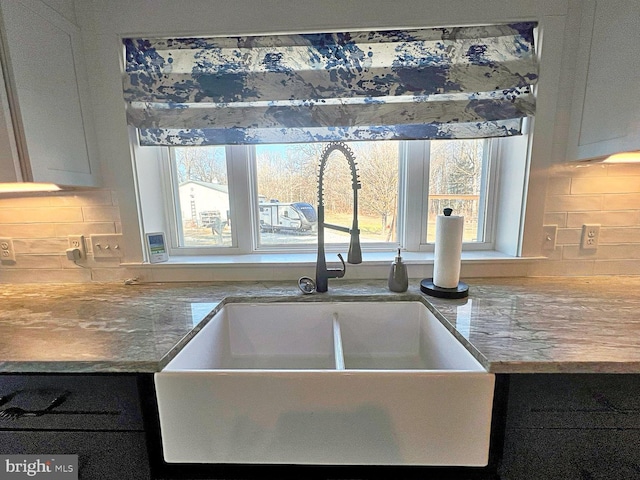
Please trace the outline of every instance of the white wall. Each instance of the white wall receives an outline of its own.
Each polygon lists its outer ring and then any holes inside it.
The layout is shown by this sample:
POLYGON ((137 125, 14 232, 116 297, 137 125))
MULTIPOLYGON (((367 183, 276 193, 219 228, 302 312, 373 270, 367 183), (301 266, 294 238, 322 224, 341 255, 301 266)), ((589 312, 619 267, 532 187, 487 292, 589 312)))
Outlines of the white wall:
POLYGON ((64 17, 70 22, 77 25, 77 20, 75 12, 74 0, 43 0, 43 2, 56 11, 64 17))

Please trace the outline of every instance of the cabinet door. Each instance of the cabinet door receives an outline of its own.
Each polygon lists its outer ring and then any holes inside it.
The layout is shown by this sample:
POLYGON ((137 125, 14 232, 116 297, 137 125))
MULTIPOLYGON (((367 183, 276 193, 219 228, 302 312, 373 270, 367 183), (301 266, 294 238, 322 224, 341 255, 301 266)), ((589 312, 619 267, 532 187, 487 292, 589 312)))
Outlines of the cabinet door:
POLYGON ((95 185, 96 175, 91 162, 92 152, 90 131, 86 122, 89 118, 85 73, 83 69, 80 35, 79 29, 39 0, 0 0, 3 31, 3 54, 8 96, 20 158, 27 181, 50 182, 66 185, 95 185))
POLYGON ((77 432, 55 431, 42 432, 4 431, 0 430, 0 452, 5 455, 14 454, 28 455, 67 454, 78 455, 78 477, 82 480, 98 479, 103 480, 149 480, 150 475, 145 436, 143 432, 77 432))
POLYGON ((510 376, 504 447, 500 470, 500 478, 504 480, 613 479, 640 479, 640 376, 628 374, 527 374, 510 376))
POLYGON ((14 418, 0 417, 0 429, 25 430, 82 430, 86 431, 111 430, 143 430, 142 414, 140 410, 136 377, 132 375, 1 375, 0 379, 0 395, 5 401, 0 407, 0 411, 17 407, 29 410, 40 410, 47 407, 55 398, 62 396, 63 402, 46 414, 33 417, 25 416, 14 418))
POLYGON ((640 477, 639 467, 640 457, 638 450, 640 439, 640 430, 576 429, 516 429, 507 431, 502 465, 499 471, 501 480, 558 480, 562 479, 609 480, 636 479, 640 477))
POLYGON ((640 44, 640 3, 636 0, 592 0, 583 2, 583 12, 578 53, 571 135, 569 139, 568 160, 577 160, 605 156, 615 153, 640 149, 640 56, 637 49, 640 44))

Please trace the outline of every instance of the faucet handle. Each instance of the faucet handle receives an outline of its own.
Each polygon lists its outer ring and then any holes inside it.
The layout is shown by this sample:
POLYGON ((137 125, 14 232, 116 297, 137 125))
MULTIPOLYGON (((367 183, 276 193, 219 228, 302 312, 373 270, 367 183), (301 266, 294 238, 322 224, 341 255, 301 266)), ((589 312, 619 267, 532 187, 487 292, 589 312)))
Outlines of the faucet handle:
POLYGON ((337 255, 339 258, 342 264, 342 268, 338 267, 339 268, 327 268, 327 277, 330 278, 340 278, 344 277, 346 270, 346 265, 344 260, 341 254, 339 252, 337 255))

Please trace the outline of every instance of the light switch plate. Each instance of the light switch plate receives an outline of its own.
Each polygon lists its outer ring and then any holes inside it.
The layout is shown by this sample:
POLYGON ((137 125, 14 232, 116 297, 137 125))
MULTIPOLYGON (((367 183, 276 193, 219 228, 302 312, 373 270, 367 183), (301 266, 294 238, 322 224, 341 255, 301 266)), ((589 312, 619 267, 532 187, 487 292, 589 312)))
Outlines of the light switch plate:
POLYGON ((119 258, 123 256, 123 249, 121 244, 122 240, 122 234, 99 234, 97 235, 90 235, 90 240, 94 259, 95 258, 119 258))
POLYGON ((556 247, 557 229, 557 225, 544 225, 543 228, 543 250, 554 250, 556 247))

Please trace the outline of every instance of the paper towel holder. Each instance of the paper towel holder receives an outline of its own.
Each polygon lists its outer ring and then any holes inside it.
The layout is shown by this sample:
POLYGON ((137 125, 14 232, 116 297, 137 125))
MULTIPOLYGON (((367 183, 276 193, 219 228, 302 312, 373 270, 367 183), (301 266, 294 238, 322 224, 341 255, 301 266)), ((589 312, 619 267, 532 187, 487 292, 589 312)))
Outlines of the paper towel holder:
POLYGON ((459 299, 467 297, 469 288, 467 284, 460 281, 456 287, 452 288, 444 288, 436 286, 433 282, 433 278, 422 279, 420 283, 420 290, 426 294, 434 297, 450 299, 459 299))
MULTIPOLYGON (((420 290, 424 293, 428 295, 440 298, 455 299, 464 298, 468 296, 468 285, 463 282, 459 281, 457 286, 452 288, 445 288, 435 285, 432 278, 422 279, 420 286, 420 290)), ((445 208, 443 212, 445 216, 451 216, 453 210, 450 208, 445 208)))

